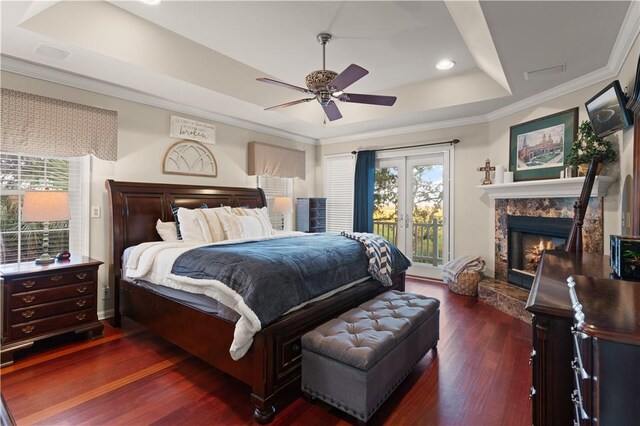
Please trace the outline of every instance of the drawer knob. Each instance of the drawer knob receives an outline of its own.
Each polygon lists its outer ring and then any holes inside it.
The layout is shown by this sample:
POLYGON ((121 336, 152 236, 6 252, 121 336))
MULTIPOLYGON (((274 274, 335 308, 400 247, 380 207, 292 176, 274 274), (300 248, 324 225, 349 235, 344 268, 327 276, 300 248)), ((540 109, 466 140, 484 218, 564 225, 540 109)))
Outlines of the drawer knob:
POLYGON ((84 299, 76 301, 76 305, 79 307, 85 306, 87 301, 84 299))
POLYGON ((23 296, 21 300, 25 303, 30 303, 34 301, 36 297, 33 295, 25 295, 27 296, 23 296))
POLYGON ((62 279, 64 277, 61 275, 55 275, 50 277, 50 280, 56 282, 62 279))
POLYGON ((75 290, 77 290, 77 292, 81 294, 86 292, 87 291, 87 287, 85 286, 81 286, 83 287, 79 287, 75 290))
POLYGON ((31 325, 29 325, 22 328, 21 331, 26 334, 29 334, 33 332, 35 328, 35 326, 31 325))
POLYGON ((87 274, 88 273, 78 273, 77 275, 76 273, 76 278, 80 280, 82 280, 86 278, 87 274))
POLYGON ((25 288, 32 288, 36 283, 36 281, 34 280, 30 280, 22 282, 22 286, 25 288))
POLYGON ((533 361, 533 360, 536 355, 536 353, 535 349, 532 349, 531 354, 530 352, 529 365, 531 365, 533 361))
POLYGON ((27 311, 24 311, 20 314, 25 318, 30 318, 35 314, 35 310, 25 310, 27 311))
POLYGON ((529 399, 531 400, 536 394, 537 393, 535 388, 532 385, 530 388, 529 399))
POLYGON ((293 345, 292 343, 291 352, 294 354, 299 354, 301 352, 301 348, 299 344, 298 343, 294 343, 293 345))
POLYGON ((82 321, 86 317, 86 313, 80 313, 75 316, 78 321, 82 321))

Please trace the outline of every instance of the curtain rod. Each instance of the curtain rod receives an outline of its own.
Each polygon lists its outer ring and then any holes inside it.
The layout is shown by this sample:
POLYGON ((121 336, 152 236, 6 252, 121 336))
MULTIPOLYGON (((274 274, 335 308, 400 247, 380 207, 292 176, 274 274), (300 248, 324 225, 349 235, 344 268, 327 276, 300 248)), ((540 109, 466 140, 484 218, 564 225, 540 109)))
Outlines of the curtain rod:
MULTIPOLYGON (((442 145, 447 144, 454 145, 459 143, 461 141, 458 139, 452 139, 454 140, 446 141, 420 144, 407 146, 401 146, 385 148, 375 150, 376 152, 379 151, 384 151, 400 149, 405 149, 421 147, 428 146, 442 145)), ((352 151, 351 154, 355 154, 354 155, 358 153, 358 151, 352 151)))

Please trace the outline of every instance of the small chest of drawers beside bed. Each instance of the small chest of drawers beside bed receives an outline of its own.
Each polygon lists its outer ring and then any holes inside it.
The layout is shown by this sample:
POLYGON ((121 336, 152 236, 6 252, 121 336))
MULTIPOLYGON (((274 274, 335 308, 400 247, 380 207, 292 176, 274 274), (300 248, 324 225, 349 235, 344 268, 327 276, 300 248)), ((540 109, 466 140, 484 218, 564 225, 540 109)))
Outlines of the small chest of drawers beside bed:
POLYGON ((40 266, 30 262, 18 264, 9 264, 0 266, 0 275, 2 279, 2 337, 1 366, 13 364, 14 351, 31 347, 35 341, 70 332, 85 333, 91 338, 101 336, 103 327, 97 316, 97 272, 101 262, 81 255, 67 262, 40 266))

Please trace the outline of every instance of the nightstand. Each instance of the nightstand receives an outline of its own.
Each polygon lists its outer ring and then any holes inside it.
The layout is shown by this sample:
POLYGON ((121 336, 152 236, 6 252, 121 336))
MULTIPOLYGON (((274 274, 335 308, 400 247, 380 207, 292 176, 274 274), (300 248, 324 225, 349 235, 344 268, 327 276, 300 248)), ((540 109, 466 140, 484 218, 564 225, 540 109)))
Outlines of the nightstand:
POLYGON ((103 324, 97 319, 97 269, 103 262, 84 256, 76 256, 68 261, 42 265, 37 265, 33 262, 0 265, 1 291, 1 338, 2 346, 0 350, 1 367, 12 364, 15 351, 31 347, 36 341, 66 333, 85 333, 89 339, 102 337, 103 324))

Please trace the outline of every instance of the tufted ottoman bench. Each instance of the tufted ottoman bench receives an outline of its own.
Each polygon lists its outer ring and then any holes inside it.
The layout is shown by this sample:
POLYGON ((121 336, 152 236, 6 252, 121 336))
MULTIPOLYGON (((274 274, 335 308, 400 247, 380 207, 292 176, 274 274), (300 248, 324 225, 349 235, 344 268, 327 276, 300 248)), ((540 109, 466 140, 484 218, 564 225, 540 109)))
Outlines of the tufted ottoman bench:
POLYGON ((374 298, 305 334, 302 338, 302 391, 307 395, 318 398, 362 421, 367 421, 428 351, 436 348, 439 337, 439 308, 440 302, 436 299, 410 293, 389 291, 374 298))

